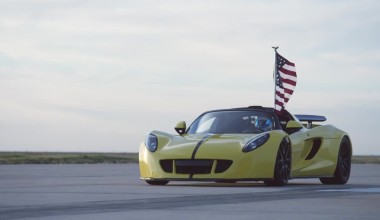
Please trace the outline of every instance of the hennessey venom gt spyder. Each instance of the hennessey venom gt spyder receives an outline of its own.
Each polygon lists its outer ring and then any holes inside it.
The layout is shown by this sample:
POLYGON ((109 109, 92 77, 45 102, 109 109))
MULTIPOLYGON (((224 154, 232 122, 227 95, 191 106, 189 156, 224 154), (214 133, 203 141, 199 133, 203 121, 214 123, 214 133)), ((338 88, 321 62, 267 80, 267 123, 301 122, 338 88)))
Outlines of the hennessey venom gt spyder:
POLYGON ((248 181, 261 181, 270 186, 279 186, 286 185, 290 179, 299 178, 319 178, 323 184, 345 184, 349 179, 351 167, 352 146, 349 135, 345 132, 331 125, 320 125, 312 122, 322 122, 326 120, 325 116, 307 115, 293 115, 285 110, 278 116, 272 108, 253 106, 245 108, 238 108, 209 111, 202 114, 187 128, 183 120, 175 126, 178 136, 159 131, 152 131, 147 137, 145 142, 141 144, 139 152, 139 164, 141 179, 152 185, 164 185, 171 181, 206 181, 225 182, 248 181))

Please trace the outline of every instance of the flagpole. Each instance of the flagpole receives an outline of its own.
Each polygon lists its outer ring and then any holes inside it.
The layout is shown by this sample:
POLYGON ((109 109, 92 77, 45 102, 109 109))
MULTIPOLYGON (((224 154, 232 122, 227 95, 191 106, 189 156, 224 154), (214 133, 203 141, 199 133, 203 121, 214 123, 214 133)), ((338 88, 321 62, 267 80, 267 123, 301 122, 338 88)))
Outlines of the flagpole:
POLYGON ((276 94, 276 81, 277 65, 277 50, 279 47, 278 45, 277 47, 275 46, 271 47, 274 49, 275 55, 274 69, 273 73, 274 89, 274 110, 275 112, 276 94))

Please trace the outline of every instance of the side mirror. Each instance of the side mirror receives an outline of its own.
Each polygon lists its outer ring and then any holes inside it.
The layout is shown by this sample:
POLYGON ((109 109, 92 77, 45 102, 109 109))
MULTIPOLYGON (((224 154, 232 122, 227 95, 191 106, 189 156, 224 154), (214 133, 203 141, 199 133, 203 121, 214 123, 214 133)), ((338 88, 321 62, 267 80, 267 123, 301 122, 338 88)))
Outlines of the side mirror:
POLYGON ((286 127, 285 131, 290 134, 291 134, 300 130, 305 127, 302 125, 303 124, 297 121, 288 121, 287 125, 286 123, 286 127))
POLYGON ((186 122, 184 121, 180 121, 180 123, 179 121, 175 127, 176 132, 180 135, 182 136, 185 132, 186 130, 186 122))

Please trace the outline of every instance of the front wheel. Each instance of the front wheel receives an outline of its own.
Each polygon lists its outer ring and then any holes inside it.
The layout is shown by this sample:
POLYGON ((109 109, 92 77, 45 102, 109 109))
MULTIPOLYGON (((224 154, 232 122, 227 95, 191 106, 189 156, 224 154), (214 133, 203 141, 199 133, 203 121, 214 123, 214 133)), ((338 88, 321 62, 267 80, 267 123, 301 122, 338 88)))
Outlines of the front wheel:
POLYGON ((169 183, 169 181, 165 180, 144 180, 150 185, 165 185, 169 183))
POLYGON ((265 185, 270 186, 283 186, 287 184, 289 179, 290 179, 291 169, 291 150, 289 142, 285 139, 281 142, 279 149, 278 150, 278 151, 275 164, 274 179, 270 180, 266 180, 264 181, 265 185))
POLYGON ((324 184, 345 184, 347 183, 350 176, 351 164, 351 145, 350 141, 348 137, 344 137, 341 142, 339 151, 338 156, 336 169, 334 173, 334 177, 320 178, 320 181, 324 184))

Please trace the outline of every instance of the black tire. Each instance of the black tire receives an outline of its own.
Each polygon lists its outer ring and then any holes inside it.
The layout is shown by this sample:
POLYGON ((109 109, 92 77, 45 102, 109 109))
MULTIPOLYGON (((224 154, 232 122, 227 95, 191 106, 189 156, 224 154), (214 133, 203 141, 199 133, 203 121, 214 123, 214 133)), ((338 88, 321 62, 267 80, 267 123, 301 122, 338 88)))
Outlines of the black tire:
POLYGON ((351 158, 352 154, 351 149, 351 143, 348 137, 345 136, 342 140, 340 145, 336 169, 334 173, 334 177, 320 178, 320 181, 324 184, 346 184, 348 181, 350 176, 351 166, 351 158))
POLYGON ((277 154, 275 165, 274 175, 274 179, 264 181, 265 185, 270 186, 283 186, 287 184, 289 179, 290 179, 291 169, 291 149, 289 141, 288 142, 285 138, 281 143, 277 154))
POLYGON ((144 180, 150 185, 165 185, 169 183, 169 181, 165 180, 144 180))

